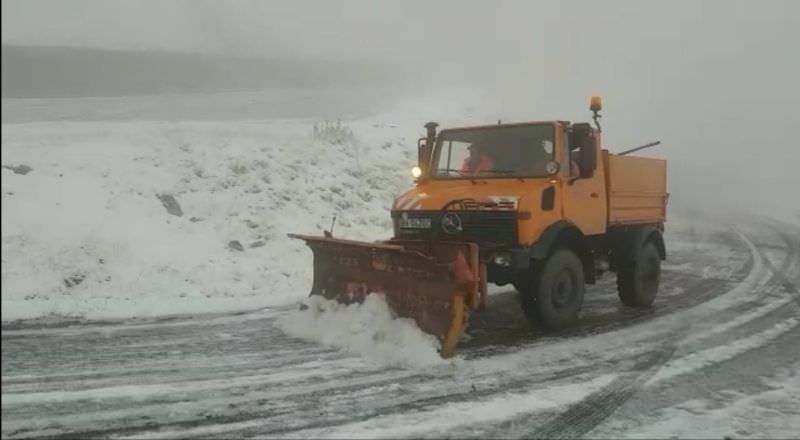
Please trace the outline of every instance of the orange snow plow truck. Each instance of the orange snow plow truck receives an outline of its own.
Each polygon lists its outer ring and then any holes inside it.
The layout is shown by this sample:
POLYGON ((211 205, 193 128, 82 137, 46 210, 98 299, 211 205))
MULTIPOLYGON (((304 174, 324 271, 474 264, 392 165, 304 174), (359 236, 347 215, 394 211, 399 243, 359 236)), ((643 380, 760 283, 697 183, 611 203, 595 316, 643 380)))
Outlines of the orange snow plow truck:
POLYGON ((626 307, 651 307, 658 290, 662 262, 666 257, 663 234, 668 199, 666 161, 626 155, 649 145, 615 155, 602 148, 599 119, 600 99, 593 96, 590 107, 595 124, 557 121, 502 124, 446 129, 436 132, 437 123, 426 123, 427 136, 418 141, 418 165, 412 172, 416 186, 395 199, 391 212, 395 236, 382 242, 363 242, 334 238, 328 230, 321 236, 289 234, 306 242, 313 252, 314 276, 311 294, 345 303, 362 302, 366 295, 381 293, 397 316, 414 319, 420 329, 438 338, 442 357, 451 357, 472 313, 487 308, 487 283, 515 286, 525 315, 545 330, 559 330, 578 321, 586 286, 608 271, 616 273, 619 298, 626 307))

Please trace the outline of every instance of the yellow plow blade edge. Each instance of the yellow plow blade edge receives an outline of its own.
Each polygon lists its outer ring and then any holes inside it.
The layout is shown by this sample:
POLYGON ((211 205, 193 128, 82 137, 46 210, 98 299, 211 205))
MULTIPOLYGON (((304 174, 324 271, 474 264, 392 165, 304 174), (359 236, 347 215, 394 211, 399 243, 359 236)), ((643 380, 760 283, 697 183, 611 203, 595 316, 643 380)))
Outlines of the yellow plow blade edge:
POLYGON ((353 241, 328 237, 288 234, 293 238, 304 240, 313 251, 314 263, 314 279, 310 295, 317 295, 346 304, 361 303, 368 294, 383 294, 396 316, 413 319, 421 330, 436 337, 441 344, 440 355, 446 358, 453 355, 461 333, 466 327, 470 309, 476 308, 480 301, 479 281, 480 275, 477 245, 470 243, 397 241, 373 243, 353 241))

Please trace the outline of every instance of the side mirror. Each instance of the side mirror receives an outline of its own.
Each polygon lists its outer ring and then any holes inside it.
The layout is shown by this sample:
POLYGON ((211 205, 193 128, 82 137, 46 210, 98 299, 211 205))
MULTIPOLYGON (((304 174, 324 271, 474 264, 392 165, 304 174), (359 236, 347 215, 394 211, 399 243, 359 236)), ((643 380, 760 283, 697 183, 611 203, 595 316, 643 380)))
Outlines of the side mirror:
POLYGON ((578 150, 577 164, 580 172, 579 178, 591 178, 597 166, 597 151, 596 140, 591 126, 587 123, 576 123, 571 127, 570 134, 570 150, 578 150))
POLYGON ((590 135, 586 137, 579 150, 579 158, 580 178, 591 178, 597 166, 597 155, 595 137, 590 135))
POLYGON ((427 169, 430 163, 432 151, 432 148, 428 146, 427 138, 420 138, 418 141, 418 165, 420 176, 417 177, 427 176, 427 169))
POLYGON ((426 137, 419 138, 418 143, 418 166, 412 171, 416 181, 423 181, 428 177, 429 167, 431 163, 432 155, 436 140, 436 128, 438 127, 438 123, 434 122, 429 122, 424 125, 426 132, 426 137))

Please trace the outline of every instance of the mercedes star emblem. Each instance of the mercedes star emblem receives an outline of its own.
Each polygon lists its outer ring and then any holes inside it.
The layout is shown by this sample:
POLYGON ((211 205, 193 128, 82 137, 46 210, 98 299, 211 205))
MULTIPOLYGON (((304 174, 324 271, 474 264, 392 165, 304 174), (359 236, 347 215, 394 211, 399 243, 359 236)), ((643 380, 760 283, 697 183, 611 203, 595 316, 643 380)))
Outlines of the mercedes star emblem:
POLYGON ((452 234, 456 234, 462 231, 462 223, 461 219, 458 214, 450 212, 444 215, 442 219, 442 228, 445 233, 452 234))

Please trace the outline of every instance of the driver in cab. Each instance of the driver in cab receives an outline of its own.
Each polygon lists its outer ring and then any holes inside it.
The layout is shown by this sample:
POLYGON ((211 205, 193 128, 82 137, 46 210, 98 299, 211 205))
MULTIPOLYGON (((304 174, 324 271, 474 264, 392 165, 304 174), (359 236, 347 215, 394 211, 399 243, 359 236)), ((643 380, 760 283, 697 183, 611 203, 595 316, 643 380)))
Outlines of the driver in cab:
POLYGON ((486 171, 494 170, 494 164, 492 160, 486 152, 486 146, 475 142, 468 147, 470 155, 464 159, 460 170, 462 173, 474 175, 486 171))

